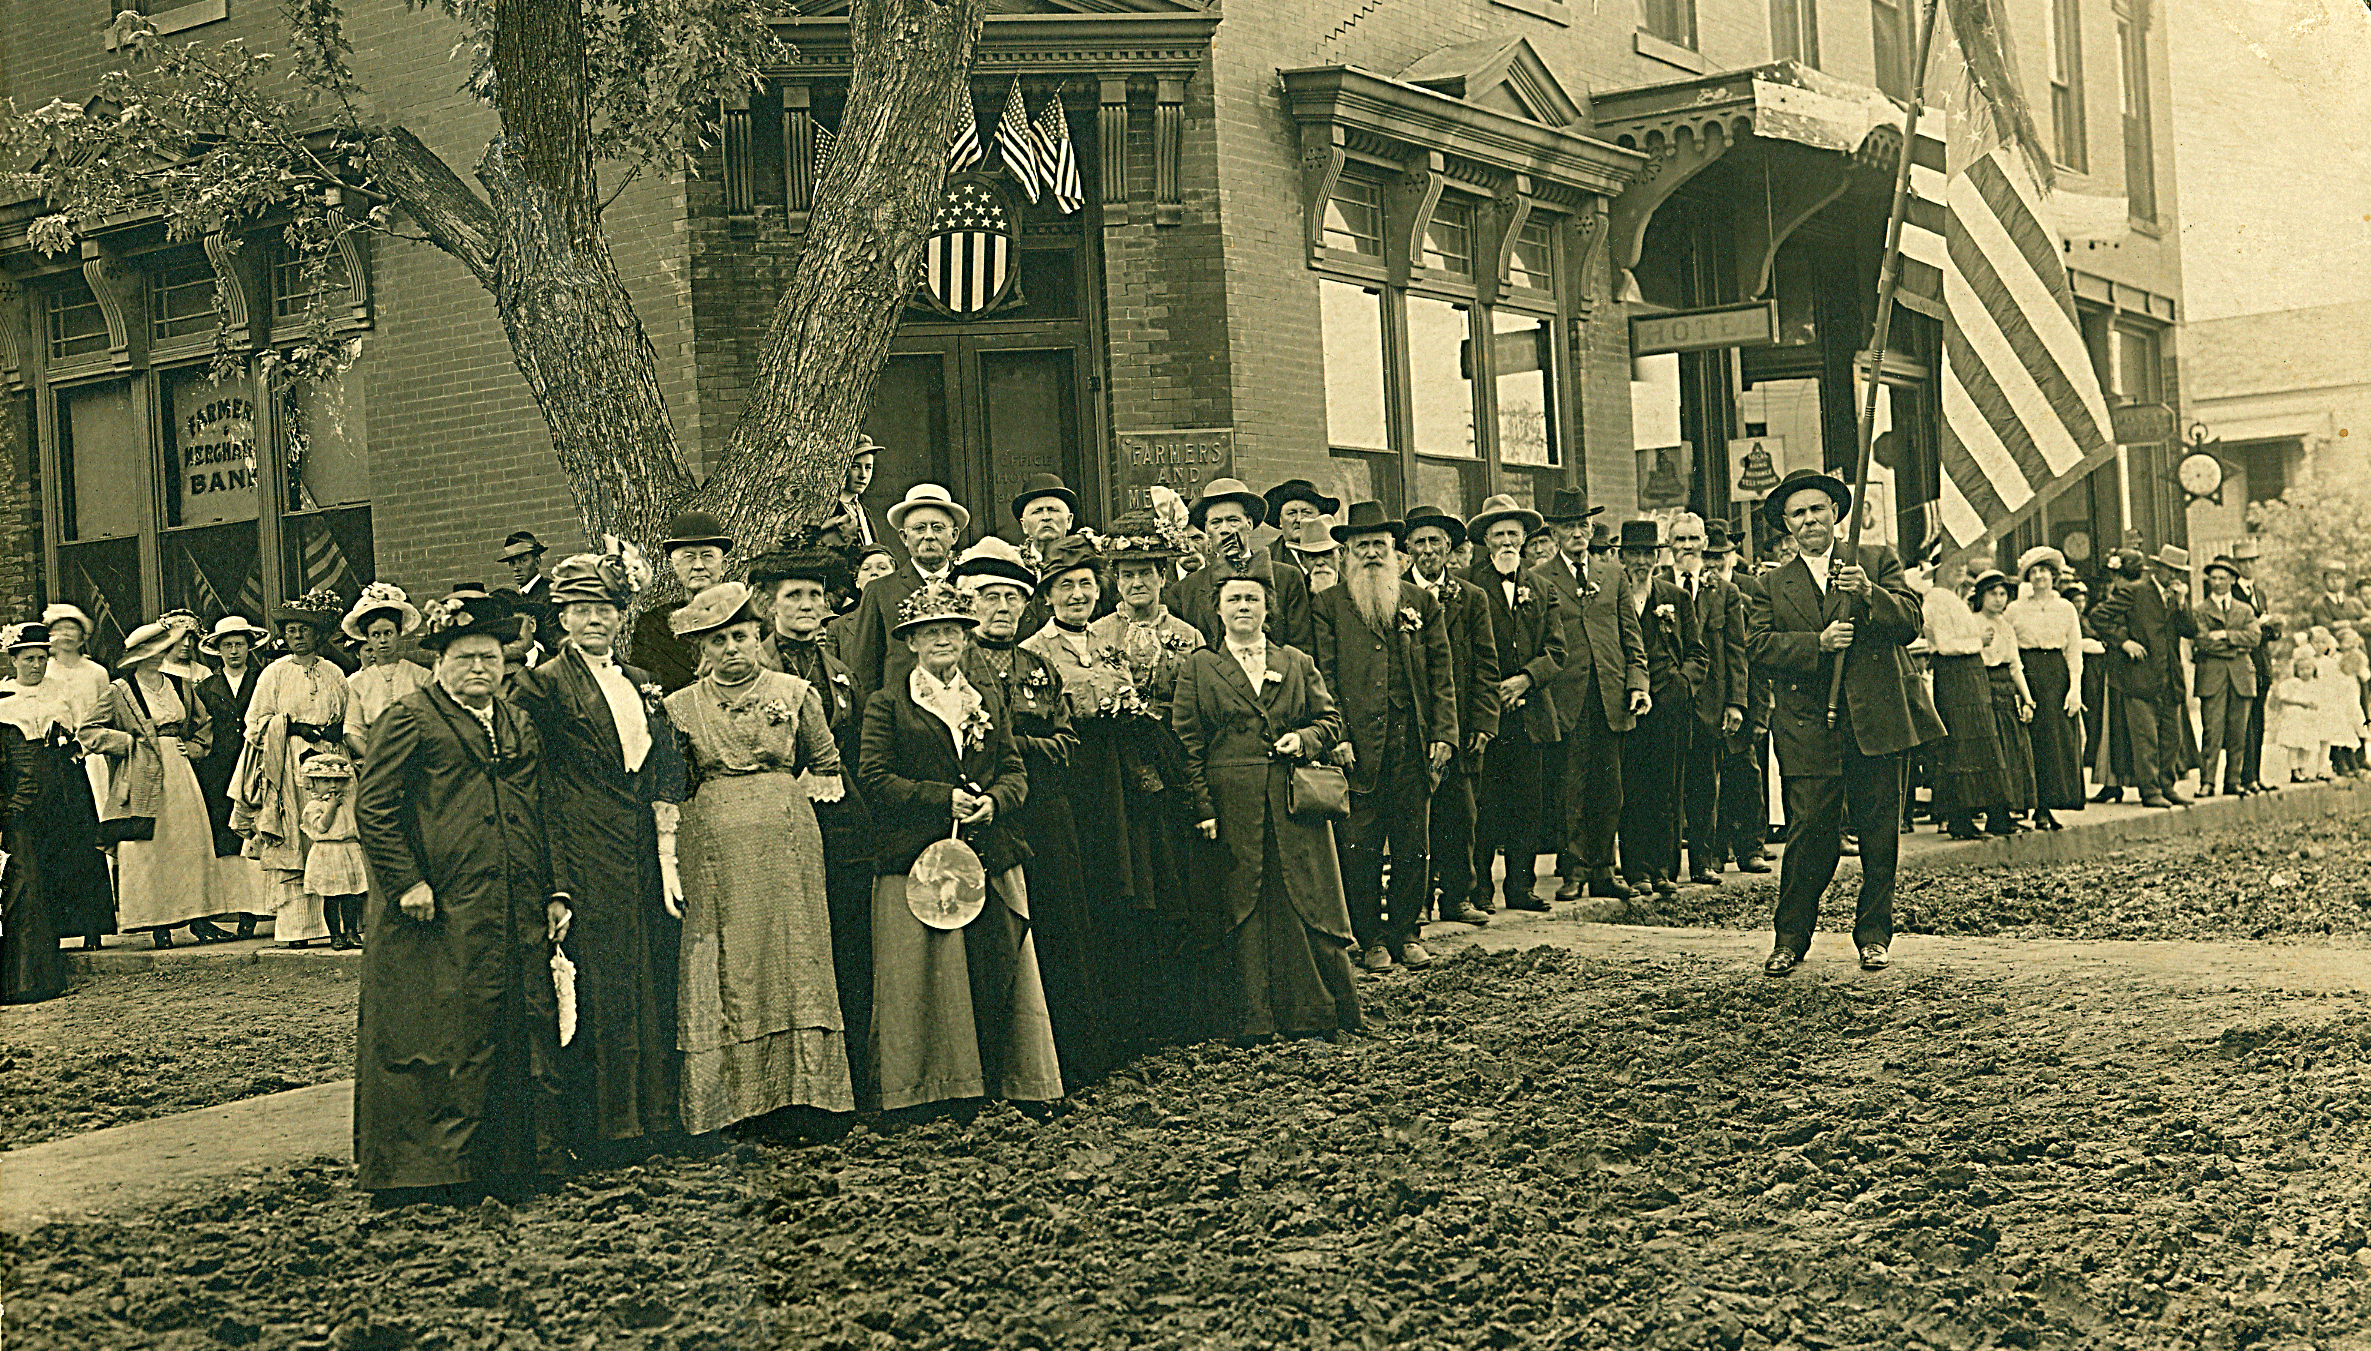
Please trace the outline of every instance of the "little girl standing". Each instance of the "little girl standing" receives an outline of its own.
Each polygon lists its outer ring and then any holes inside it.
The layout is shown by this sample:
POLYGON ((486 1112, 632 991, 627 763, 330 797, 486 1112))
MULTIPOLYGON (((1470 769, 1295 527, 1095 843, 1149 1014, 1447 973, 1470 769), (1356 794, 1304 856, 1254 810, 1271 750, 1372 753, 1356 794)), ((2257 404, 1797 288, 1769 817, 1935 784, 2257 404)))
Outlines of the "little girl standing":
POLYGON ((309 842, 302 883, 305 894, 319 897, 334 950, 348 950, 361 946, 359 928, 367 882, 351 798, 353 767, 340 753, 315 751, 302 757, 305 799, 300 822, 304 838, 309 842))
POLYGON ((2300 647, 2287 675, 2273 686, 2267 711, 2267 741, 2287 751, 2290 783, 2308 783, 2314 766, 2326 756, 2327 742, 2321 735, 2322 726, 2315 696, 2317 664, 2310 652, 2300 647))

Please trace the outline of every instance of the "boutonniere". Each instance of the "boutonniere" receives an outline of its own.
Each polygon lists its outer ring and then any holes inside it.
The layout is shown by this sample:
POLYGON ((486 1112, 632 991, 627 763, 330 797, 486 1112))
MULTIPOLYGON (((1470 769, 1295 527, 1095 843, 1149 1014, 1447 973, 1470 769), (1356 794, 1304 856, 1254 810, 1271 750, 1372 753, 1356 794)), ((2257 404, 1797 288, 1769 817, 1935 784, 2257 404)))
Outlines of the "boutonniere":
POLYGON ((1654 612, 1657 619, 1666 622, 1674 621, 1676 613, 1675 606, 1670 603, 1664 603, 1656 606, 1654 612))
POLYGON ((1534 595, 1528 586, 1518 584, 1515 589, 1515 606, 1528 606, 1532 601, 1534 595))
POLYGON ((1398 613, 1398 631, 1405 634, 1411 634, 1419 632, 1422 626, 1421 614, 1412 606, 1401 606, 1398 613))
POLYGON ((965 754, 982 747, 993 728, 993 723, 987 716, 983 706, 973 708, 962 721, 959 728, 965 754))
POLYGON ((796 710, 785 699, 775 698, 759 706, 769 725, 784 725, 795 715, 796 710))
POLYGON ((847 685, 852 684, 850 672, 845 671, 836 671, 831 674, 831 678, 836 684, 847 685))
POLYGON ((664 698, 665 692, 661 686, 652 682, 647 682, 638 686, 638 691, 646 700, 660 700, 664 698))
POLYGON ((1264 668, 1259 672, 1255 688, 1272 683, 1282 684, 1283 677, 1281 673, 1271 668, 1264 668))
POLYGON ((1113 717, 1143 715, 1149 711, 1148 705, 1134 685, 1124 684, 1098 696, 1092 716, 1113 717))
POLYGON ((1041 664, 1032 667, 1024 679, 1024 686, 1041 691, 1053 685, 1053 678, 1049 668, 1041 664))
POLYGON ((1176 653, 1188 653, 1200 647, 1200 637, 1169 631, 1160 634, 1160 642, 1163 648, 1176 653))

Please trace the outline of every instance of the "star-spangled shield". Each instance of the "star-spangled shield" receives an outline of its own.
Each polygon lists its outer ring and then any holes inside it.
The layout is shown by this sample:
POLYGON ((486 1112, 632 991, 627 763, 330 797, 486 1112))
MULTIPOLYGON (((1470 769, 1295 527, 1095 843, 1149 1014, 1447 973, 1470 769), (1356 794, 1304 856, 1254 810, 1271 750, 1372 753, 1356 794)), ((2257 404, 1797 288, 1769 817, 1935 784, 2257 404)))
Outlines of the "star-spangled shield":
POLYGON ((1018 244, 1015 213, 994 183, 984 177, 967 175, 950 181, 925 243, 922 289, 937 306, 960 318, 988 312, 1005 299, 1014 284, 1018 244))

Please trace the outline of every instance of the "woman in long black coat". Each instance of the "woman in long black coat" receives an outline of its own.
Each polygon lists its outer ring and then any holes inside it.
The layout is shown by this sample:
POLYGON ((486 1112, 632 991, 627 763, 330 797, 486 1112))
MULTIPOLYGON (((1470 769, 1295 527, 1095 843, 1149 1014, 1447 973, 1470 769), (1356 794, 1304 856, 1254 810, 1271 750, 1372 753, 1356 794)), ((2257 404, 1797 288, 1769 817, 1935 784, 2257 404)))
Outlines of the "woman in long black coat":
POLYGON ((100 845, 97 807, 88 787, 74 709, 65 688, 46 678, 49 652, 45 627, 29 622, 6 631, 3 644, 15 675, 15 687, 0 690, 0 723, 12 727, 21 739, 21 752, 12 757, 12 770, 0 779, 0 796, 8 799, 6 851, 11 855, 5 934, 8 947, 24 952, 22 969, 12 951, 7 982, 11 1000, 32 997, 15 993, 45 987, 49 977, 43 973, 61 937, 82 935, 86 950, 101 947, 101 935, 115 931, 112 883, 100 845), (30 797, 19 799, 16 765, 30 772, 30 797))
POLYGON ((228 616, 198 643, 199 650, 222 661, 221 667, 206 674, 195 686, 196 695, 206 706, 214 727, 213 743, 206 757, 193 763, 212 826, 218 879, 228 914, 236 918, 238 938, 252 937, 257 920, 273 913, 273 899, 259 865, 242 856, 246 838, 230 826, 232 781, 245 744, 244 721, 257 687, 262 665, 254 659, 260 644, 268 640, 268 632, 236 616, 228 616))
POLYGON ((560 654, 516 678, 511 693, 541 735, 545 754, 542 787, 556 886, 570 895, 574 916, 564 948, 577 966, 577 1032, 562 1061, 571 1081, 572 1134, 594 1153, 630 1155, 680 1133, 677 1027, 680 885, 671 897, 662 876, 657 815, 672 816, 685 794, 685 774, 676 735, 649 673, 618 661, 612 644, 622 625, 621 603, 630 597, 622 565, 605 577, 601 558, 583 554, 562 561, 554 571, 551 596, 569 640, 560 654), (610 695, 625 703, 622 719, 610 695))
POLYGON ((1224 847, 1233 862, 1213 902, 1233 955, 1237 994, 1233 1033, 1240 1038, 1347 1030, 1362 1026, 1348 952, 1353 941, 1332 826, 1288 814, 1288 783, 1294 763, 1318 760, 1342 737, 1342 720, 1312 659, 1292 646, 1266 641, 1263 631, 1268 593, 1257 577, 1222 581, 1216 601, 1225 630, 1223 645, 1188 655, 1178 678, 1170 719, 1184 750, 1201 833, 1224 847), (1258 653, 1257 685, 1234 653, 1239 648, 1258 653))
POLYGON ((35 767, 36 751, 13 724, 0 721, 0 832, 9 856, 0 880, 0 1003, 33 1003, 53 997, 66 989, 65 964, 58 948, 58 935, 49 906, 44 901, 36 856, 36 816, 39 788, 35 767))

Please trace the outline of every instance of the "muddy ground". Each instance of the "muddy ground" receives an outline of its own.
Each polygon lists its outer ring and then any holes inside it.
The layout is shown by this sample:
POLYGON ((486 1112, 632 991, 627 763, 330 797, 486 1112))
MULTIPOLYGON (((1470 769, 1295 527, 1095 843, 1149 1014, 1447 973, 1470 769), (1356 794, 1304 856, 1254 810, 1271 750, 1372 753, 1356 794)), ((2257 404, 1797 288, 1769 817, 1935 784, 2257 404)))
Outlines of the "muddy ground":
POLYGON ((349 1077, 352 1073, 357 985, 351 964, 289 960, 249 963, 191 960, 145 970, 104 971, 83 975, 65 995, 37 1004, 0 1007, 0 1147, 13 1148, 129 1122, 349 1077))
POLYGON ((1543 950, 1460 957, 1365 986, 1378 1035, 1345 1042, 1171 1049, 1083 1094, 1043 1121, 1007 1108, 916 1123, 870 1123, 822 1144, 746 1138, 719 1153, 582 1177, 508 1205, 373 1211, 341 1166, 313 1166, 138 1225, 49 1226, 13 1249, 8 1316, 13 1347, 610 1347, 1792 1347, 2361 1347, 2371 1343, 2371 1011, 2361 999, 2152 993, 2143 979, 2007 982, 1919 973, 1773 983, 1690 957, 1608 961, 1543 950))
MULTIPOLYGON (((2371 879, 2363 861, 2371 856, 2371 826, 2362 817, 2333 819, 2239 834, 2191 835, 2135 843, 2086 862, 2026 868, 1930 866, 1903 872, 1898 880, 1895 919, 1898 933, 2074 939, 2316 939, 2371 934, 2371 879)), ((1684 887, 1673 897, 1642 896, 1633 902, 1629 923, 1679 927, 1766 928, 1775 902, 1777 872, 1762 877, 1727 871, 1718 887, 1684 887)), ((1837 889, 1823 908, 1821 928, 1850 931, 1852 913, 1848 889, 1837 889)), ((1858 863, 1845 859, 1838 878, 1857 880, 1858 863)))

